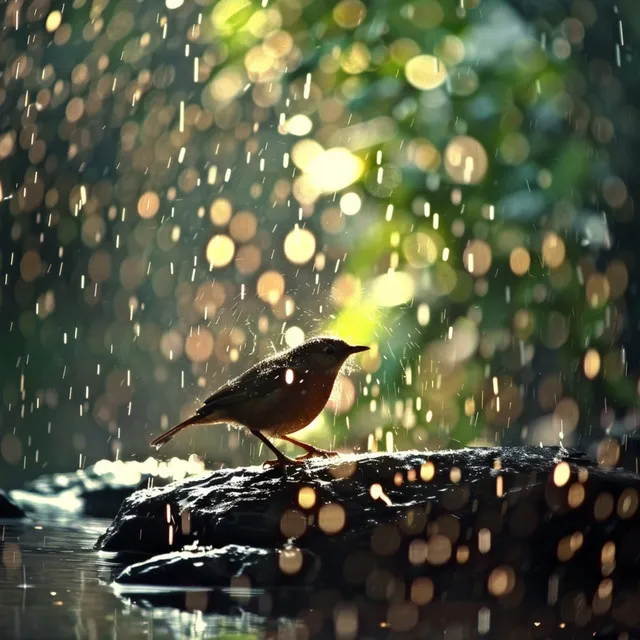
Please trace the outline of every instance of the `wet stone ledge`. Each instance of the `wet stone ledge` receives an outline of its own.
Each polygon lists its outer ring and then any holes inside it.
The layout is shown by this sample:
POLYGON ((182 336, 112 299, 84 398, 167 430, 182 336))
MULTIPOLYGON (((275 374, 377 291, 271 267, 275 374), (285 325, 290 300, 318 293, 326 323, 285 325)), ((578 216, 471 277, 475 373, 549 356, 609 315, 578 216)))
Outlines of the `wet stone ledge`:
POLYGON ((127 567, 117 578, 118 589, 123 592, 135 592, 138 585, 163 587, 169 585, 173 587, 194 588, 228 587, 243 588, 267 588, 277 584, 281 586, 289 582, 292 586, 313 585, 318 576, 321 565, 319 558, 307 550, 302 550, 292 545, 280 550, 275 550, 235 545, 227 545, 218 549, 207 548, 201 549, 196 548, 162 554, 127 567))
MULTIPOLYGON (((640 627, 640 544, 640 476, 620 470, 603 468, 579 453, 553 448, 524 447, 520 448, 479 448, 430 453, 369 454, 309 462, 282 477, 278 472, 255 467, 223 470, 153 489, 138 491, 125 500, 116 519, 96 544, 100 550, 157 556, 126 568, 115 584, 135 602, 189 606, 195 596, 151 592, 159 587, 202 589, 199 607, 212 611, 239 605, 233 597, 209 597, 207 589, 218 587, 270 588, 269 615, 300 615, 309 608, 319 613, 308 629, 334 624, 339 607, 352 606, 360 631, 390 627, 400 633, 424 633, 439 619, 477 630, 488 624, 493 633, 502 628, 509 639, 515 631, 526 634, 518 637, 548 637, 563 625, 590 634, 640 627), (281 593, 293 585, 295 597, 281 593)), ((247 597, 242 606, 255 614, 264 613, 265 599, 247 597)))

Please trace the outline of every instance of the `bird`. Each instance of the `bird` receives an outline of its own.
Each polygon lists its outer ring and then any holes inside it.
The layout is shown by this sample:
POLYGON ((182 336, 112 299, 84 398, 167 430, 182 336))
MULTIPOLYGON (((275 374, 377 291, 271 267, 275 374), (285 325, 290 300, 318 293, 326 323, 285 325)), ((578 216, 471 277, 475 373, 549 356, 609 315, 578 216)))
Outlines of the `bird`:
POLYGON ((158 448, 165 444, 181 431, 191 426, 224 423, 245 427, 276 455, 276 459, 265 461, 265 465, 285 468, 314 456, 328 457, 337 453, 317 448, 289 436, 308 425, 322 411, 330 397, 335 381, 345 361, 352 355, 369 350, 368 346, 353 346, 338 338, 321 336, 310 339, 290 349, 262 360, 234 379, 229 381, 208 397, 194 415, 161 434, 151 441, 151 446, 158 448), (303 449, 307 453, 294 459, 288 458, 268 438, 278 438, 289 442, 303 449))

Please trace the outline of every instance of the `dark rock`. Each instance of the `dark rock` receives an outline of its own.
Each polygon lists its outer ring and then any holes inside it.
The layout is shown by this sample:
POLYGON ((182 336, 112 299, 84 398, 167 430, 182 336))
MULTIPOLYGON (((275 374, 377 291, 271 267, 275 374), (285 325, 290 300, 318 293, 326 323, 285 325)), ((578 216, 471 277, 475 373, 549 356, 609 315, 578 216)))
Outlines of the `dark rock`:
POLYGON ((102 518, 113 518, 117 513, 123 501, 135 491, 144 487, 163 486, 176 479, 202 472, 203 468, 202 463, 174 459, 166 463, 150 458, 144 462, 130 461, 129 462, 102 460, 85 469, 70 473, 60 473, 42 476, 26 484, 22 489, 11 491, 11 497, 27 511, 55 513, 63 512, 102 518))
POLYGON ((140 585, 151 586, 164 586, 193 588, 232 587, 254 588, 306 584, 312 584, 317 576, 320 564, 318 558, 309 551, 287 546, 281 551, 234 545, 227 545, 218 549, 197 549, 172 552, 155 556, 148 560, 129 566, 117 577, 116 582, 120 591, 140 591, 140 585))
MULTIPOLYGON (((305 585, 313 574, 313 590, 298 589, 294 599, 275 588, 264 598, 246 600, 240 607, 255 614, 303 616, 310 636, 335 633, 334 625, 357 622, 358 633, 376 634, 382 628, 425 638, 436 629, 460 627, 475 633, 486 624, 495 637, 551 637, 562 624, 584 636, 640 626, 640 599, 637 576, 640 569, 640 476, 619 470, 603 469, 583 455, 556 448, 523 447, 449 451, 430 454, 413 452, 351 456, 336 460, 314 460, 283 477, 275 470, 252 468, 221 470, 202 477, 136 493, 129 497, 96 547, 103 550, 166 553, 197 542, 220 550, 200 560, 211 566, 197 574, 184 566, 192 560, 169 555, 123 574, 119 581, 141 586, 133 600, 141 604, 169 604, 194 609, 186 595, 153 592, 142 585, 186 586, 195 578, 197 587, 219 586, 226 570, 252 587, 258 573, 237 572, 243 545, 249 547, 247 572, 263 557, 255 548, 273 551, 286 545, 316 555, 312 574, 303 570, 286 575, 287 584, 305 585), (182 580, 177 566, 191 573, 182 580)), ((233 597, 206 597, 195 608, 228 613, 237 604, 233 597)), ((263 584, 281 584, 271 576, 263 584)))
POLYGON ((0 490, 0 519, 8 519, 21 518, 25 516, 24 510, 13 500, 4 491, 0 490))
POLYGON ((153 554, 180 549, 186 544, 221 546, 229 544, 277 548, 289 537, 299 538, 307 546, 350 546, 357 540, 368 538, 377 524, 394 523, 413 507, 428 508, 430 521, 437 512, 455 513, 457 517, 470 517, 478 510, 473 500, 482 499, 484 508, 491 506, 501 509, 505 499, 496 495, 496 460, 501 459, 503 491, 520 495, 528 489, 541 489, 559 459, 569 458, 575 464, 589 464, 556 448, 525 447, 500 449, 475 448, 429 454, 413 452, 357 455, 334 459, 316 459, 290 471, 285 478, 276 469, 264 470, 260 467, 225 469, 160 488, 138 491, 126 500, 114 521, 97 543, 97 548, 107 551, 132 551, 153 554), (454 466, 460 470, 461 482, 453 482, 449 473, 454 466), (371 494, 374 484, 385 493, 375 500, 371 494), (306 509, 304 489, 314 504, 306 509), (425 481, 430 471, 433 464, 433 478, 425 481), (339 535, 328 535, 334 528, 339 535), (396 484, 397 473, 402 482, 396 484))

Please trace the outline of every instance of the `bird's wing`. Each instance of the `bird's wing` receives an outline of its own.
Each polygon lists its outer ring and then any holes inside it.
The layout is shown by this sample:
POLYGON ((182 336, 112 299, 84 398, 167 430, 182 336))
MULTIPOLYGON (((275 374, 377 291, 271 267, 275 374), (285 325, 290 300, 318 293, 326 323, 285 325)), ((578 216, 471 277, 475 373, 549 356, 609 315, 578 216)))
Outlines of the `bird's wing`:
POLYGON ((251 368, 238 377, 230 381, 205 400, 203 406, 197 411, 197 415, 206 415, 215 409, 227 407, 253 400, 258 397, 265 397, 276 391, 286 384, 285 378, 288 367, 274 365, 266 361, 251 368))

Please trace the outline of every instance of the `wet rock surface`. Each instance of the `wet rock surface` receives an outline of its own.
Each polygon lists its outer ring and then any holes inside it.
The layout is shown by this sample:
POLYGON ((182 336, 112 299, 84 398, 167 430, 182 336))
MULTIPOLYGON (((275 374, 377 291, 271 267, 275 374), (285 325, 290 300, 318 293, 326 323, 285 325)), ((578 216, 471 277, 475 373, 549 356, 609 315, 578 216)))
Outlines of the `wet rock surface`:
MULTIPOLYGON (((588 466, 588 460, 554 448, 525 447, 514 449, 467 449, 429 454, 413 452, 357 455, 335 459, 315 459, 289 471, 285 477, 276 469, 264 470, 260 467, 225 469, 164 487, 138 491, 125 500, 115 520, 98 542, 97 548, 107 551, 132 551, 154 554, 180 549, 186 544, 222 546, 232 544, 276 548, 291 537, 306 541, 305 546, 349 546, 370 535, 374 526, 384 523, 395 523, 413 507, 428 514, 431 521, 438 512, 455 513, 457 518, 480 515, 474 500, 483 499, 483 515, 490 506, 501 510, 505 498, 496 494, 497 476, 501 476, 504 493, 543 490, 548 475, 560 459, 570 459, 574 466, 588 466), (459 470, 459 479, 451 477, 453 467, 459 470), (494 467, 499 459, 500 473, 494 467)), ((416 516, 424 528, 426 517, 416 516)))
POLYGON ((127 567, 118 577, 116 581, 122 591, 136 591, 136 585, 184 587, 191 588, 231 587, 238 589, 269 587, 277 583, 285 586, 289 575, 291 585, 298 586, 302 584, 312 585, 317 576, 320 566, 320 560, 311 552, 293 547, 286 547, 281 550, 275 550, 235 545, 227 545, 218 549, 196 549, 162 554, 127 567))
POLYGON ((129 598, 141 604, 193 607, 193 594, 152 593, 145 585, 212 587, 226 586, 271 587, 269 599, 228 594, 221 598, 201 594, 198 608, 225 613, 237 607, 258 615, 314 615, 305 623, 311 634, 335 632, 336 618, 344 610, 345 624, 358 620, 358 632, 386 629, 409 633, 428 633, 438 625, 461 625, 477 632, 485 625, 501 637, 548 637, 563 624, 584 634, 601 634, 640 626, 640 593, 637 586, 640 567, 640 476, 619 470, 604 469, 581 454, 555 448, 524 448, 467 449, 434 453, 371 454, 310 462, 282 477, 277 471, 252 468, 223 470, 163 487, 139 491, 127 498, 114 522, 96 544, 102 550, 164 555, 125 570, 116 582, 138 592, 129 598), (214 549, 174 553, 192 544, 209 545, 214 549), (281 590, 291 585, 300 587, 293 598, 281 590))
POLYGON ((25 516, 25 511, 2 490, 0 490, 0 519, 6 519, 21 518, 25 516))
POLYGON ((112 518, 116 515, 124 500, 137 490, 145 487, 166 485, 177 478, 182 478, 202 471, 203 466, 198 463, 175 459, 163 464, 151 458, 143 462, 130 461, 128 462, 103 460, 85 469, 74 472, 44 475, 28 483, 21 489, 12 491, 10 497, 28 512, 55 514, 61 512, 100 518, 112 518))

